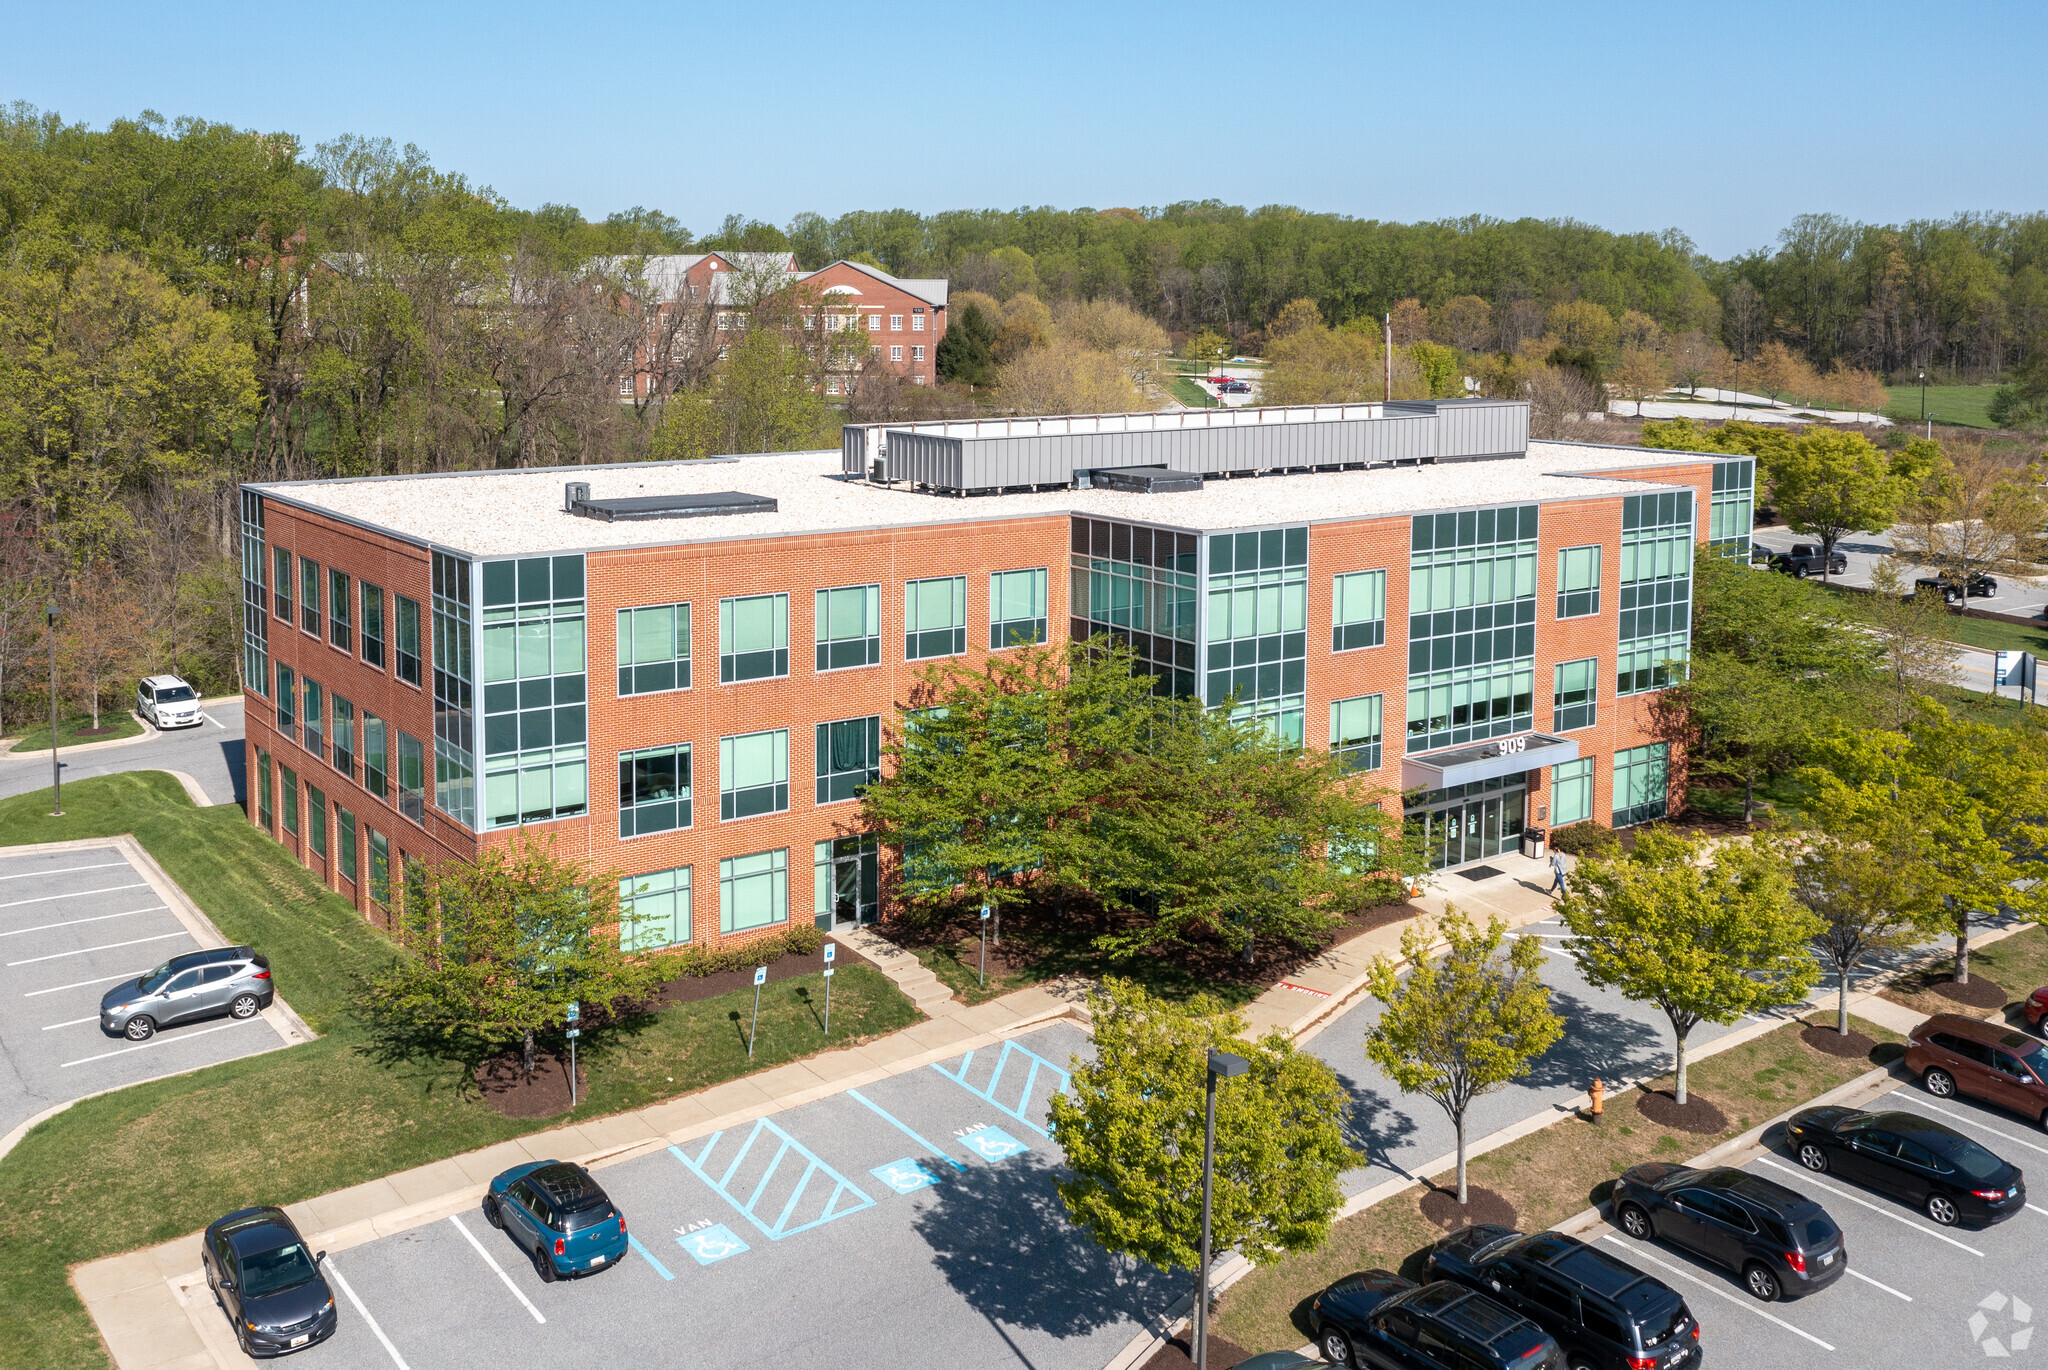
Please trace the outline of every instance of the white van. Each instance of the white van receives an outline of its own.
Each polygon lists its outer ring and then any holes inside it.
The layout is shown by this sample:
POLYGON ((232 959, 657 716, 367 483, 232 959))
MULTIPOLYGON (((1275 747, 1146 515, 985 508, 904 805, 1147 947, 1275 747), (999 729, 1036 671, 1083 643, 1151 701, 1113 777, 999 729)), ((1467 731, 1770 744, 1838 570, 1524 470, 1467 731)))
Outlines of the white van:
POLYGON ((202 721, 198 694, 190 685, 175 675, 158 675, 141 680, 137 693, 137 712, 160 730, 200 725, 202 721))

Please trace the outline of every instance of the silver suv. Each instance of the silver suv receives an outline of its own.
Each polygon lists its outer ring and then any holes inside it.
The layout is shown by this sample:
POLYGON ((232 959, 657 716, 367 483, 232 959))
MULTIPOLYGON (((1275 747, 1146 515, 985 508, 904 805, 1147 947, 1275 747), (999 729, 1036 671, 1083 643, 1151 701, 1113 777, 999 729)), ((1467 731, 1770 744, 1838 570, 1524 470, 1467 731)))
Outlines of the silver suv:
POLYGON ((144 679, 139 683, 137 693, 137 712, 161 730, 176 727, 199 726, 202 722, 198 693, 191 685, 174 675, 160 675, 144 679))
POLYGON ((273 1002, 274 988, 267 959, 245 945, 184 954, 171 959, 140 978, 115 987, 103 996, 100 1013, 102 1030, 139 1042, 149 1039, 159 1028, 223 1013, 237 1020, 250 1019, 273 1002))

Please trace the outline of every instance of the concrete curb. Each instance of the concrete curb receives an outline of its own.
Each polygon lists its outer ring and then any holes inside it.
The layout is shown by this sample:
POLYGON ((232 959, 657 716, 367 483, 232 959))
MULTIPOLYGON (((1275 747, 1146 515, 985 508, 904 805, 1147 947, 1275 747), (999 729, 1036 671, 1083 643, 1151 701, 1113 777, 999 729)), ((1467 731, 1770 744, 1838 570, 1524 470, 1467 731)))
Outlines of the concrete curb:
MULTIPOLYGON (((103 741, 62 746, 59 750, 60 757, 135 744, 163 735, 138 714, 131 710, 126 713, 141 727, 141 732, 134 736, 103 741)), ((0 749, 0 760, 37 761, 47 763, 50 748, 42 748, 29 752, 15 753, 13 749, 23 738, 10 738, 0 749)))

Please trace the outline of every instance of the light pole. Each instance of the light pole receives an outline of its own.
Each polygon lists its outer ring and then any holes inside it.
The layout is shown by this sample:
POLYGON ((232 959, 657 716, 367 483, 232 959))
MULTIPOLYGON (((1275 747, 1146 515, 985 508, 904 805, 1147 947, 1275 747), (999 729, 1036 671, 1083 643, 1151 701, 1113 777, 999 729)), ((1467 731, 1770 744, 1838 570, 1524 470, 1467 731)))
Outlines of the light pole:
POLYGON ((46 621, 49 646, 49 679, 51 738, 50 745, 53 785, 53 802, 52 817, 64 817, 61 805, 61 777, 58 750, 57 638, 56 633, 59 611, 56 602, 52 600, 46 604, 46 621))
POLYGON ((1926 409, 1926 378, 1924 369, 1919 372, 1918 378, 1921 391, 1921 420, 1925 420, 1927 416, 1926 409))
POLYGON ((1203 1168, 1201 1245, 1193 1344, 1195 1370, 1207 1370, 1206 1346, 1211 1258, 1211 1226, 1215 1129, 1215 1099, 1218 1078, 1233 1078, 1246 1074, 1250 1063, 1243 1057, 1211 1049, 1207 1054, 1205 1141, 1203 1168))

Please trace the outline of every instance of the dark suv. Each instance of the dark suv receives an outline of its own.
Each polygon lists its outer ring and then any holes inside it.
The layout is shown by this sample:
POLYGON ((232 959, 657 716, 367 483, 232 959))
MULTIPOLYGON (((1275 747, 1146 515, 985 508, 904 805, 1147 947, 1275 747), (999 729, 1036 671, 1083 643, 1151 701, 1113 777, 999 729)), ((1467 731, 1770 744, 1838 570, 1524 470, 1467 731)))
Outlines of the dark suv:
POLYGON ((1846 1242, 1840 1229, 1815 1201, 1770 1180, 1728 1167, 1697 1170, 1681 1164, 1653 1162, 1623 1172, 1613 1189, 1614 1215, 1623 1230, 1640 1241, 1656 1237, 1741 1274, 1745 1288, 1765 1302, 1814 1292, 1838 1280, 1848 1268, 1846 1242))
POLYGON ((1563 1370, 1565 1360, 1556 1342, 1531 1320, 1460 1284, 1438 1282, 1423 1287, 1387 1270, 1367 1270, 1336 1281, 1312 1302, 1309 1317, 1318 1349, 1335 1365, 1381 1367, 1398 1370, 1437 1365, 1464 1370, 1563 1370))
POLYGON ((1475 1225, 1443 1238, 1432 1248, 1425 1267, 1432 1278, 1447 1279, 1476 1288, 1535 1321, 1559 1343, 1572 1370, 1695 1370, 1703 1361, 1697 1322, 1677 1292, 1606 1252, 1554 1231, 1526 1235, 1500 1226, 1475 1225))
POLYGON ((1914 591, 1916 595, 1923 591, 1939 594, 1946 603, 1953 604, 1971 597, 1996 597, 2000 585, 1995 578, 1982 572, 1971 572, 1964 580, 1946 576, 1917 578, 1914 583, 1914 591))
POLYGON ((1811 544, 1795 544, 1788 552, 1771 554, 1767 563, 1770 569, 1800 578, 1818 574, 1842 575, 1847 571, 1846 553, 1836 550, 1824 557, 1819 546, 1811 544))
POLYGON ((99 1013, 102 1030, 145 1042, 161 1027, 220 1014, 244 1021, 271 1005, 275 993, 268 960, 246 945, 189 953, 174 957, 140 978, 126 982, 104 993, 99 1013))

